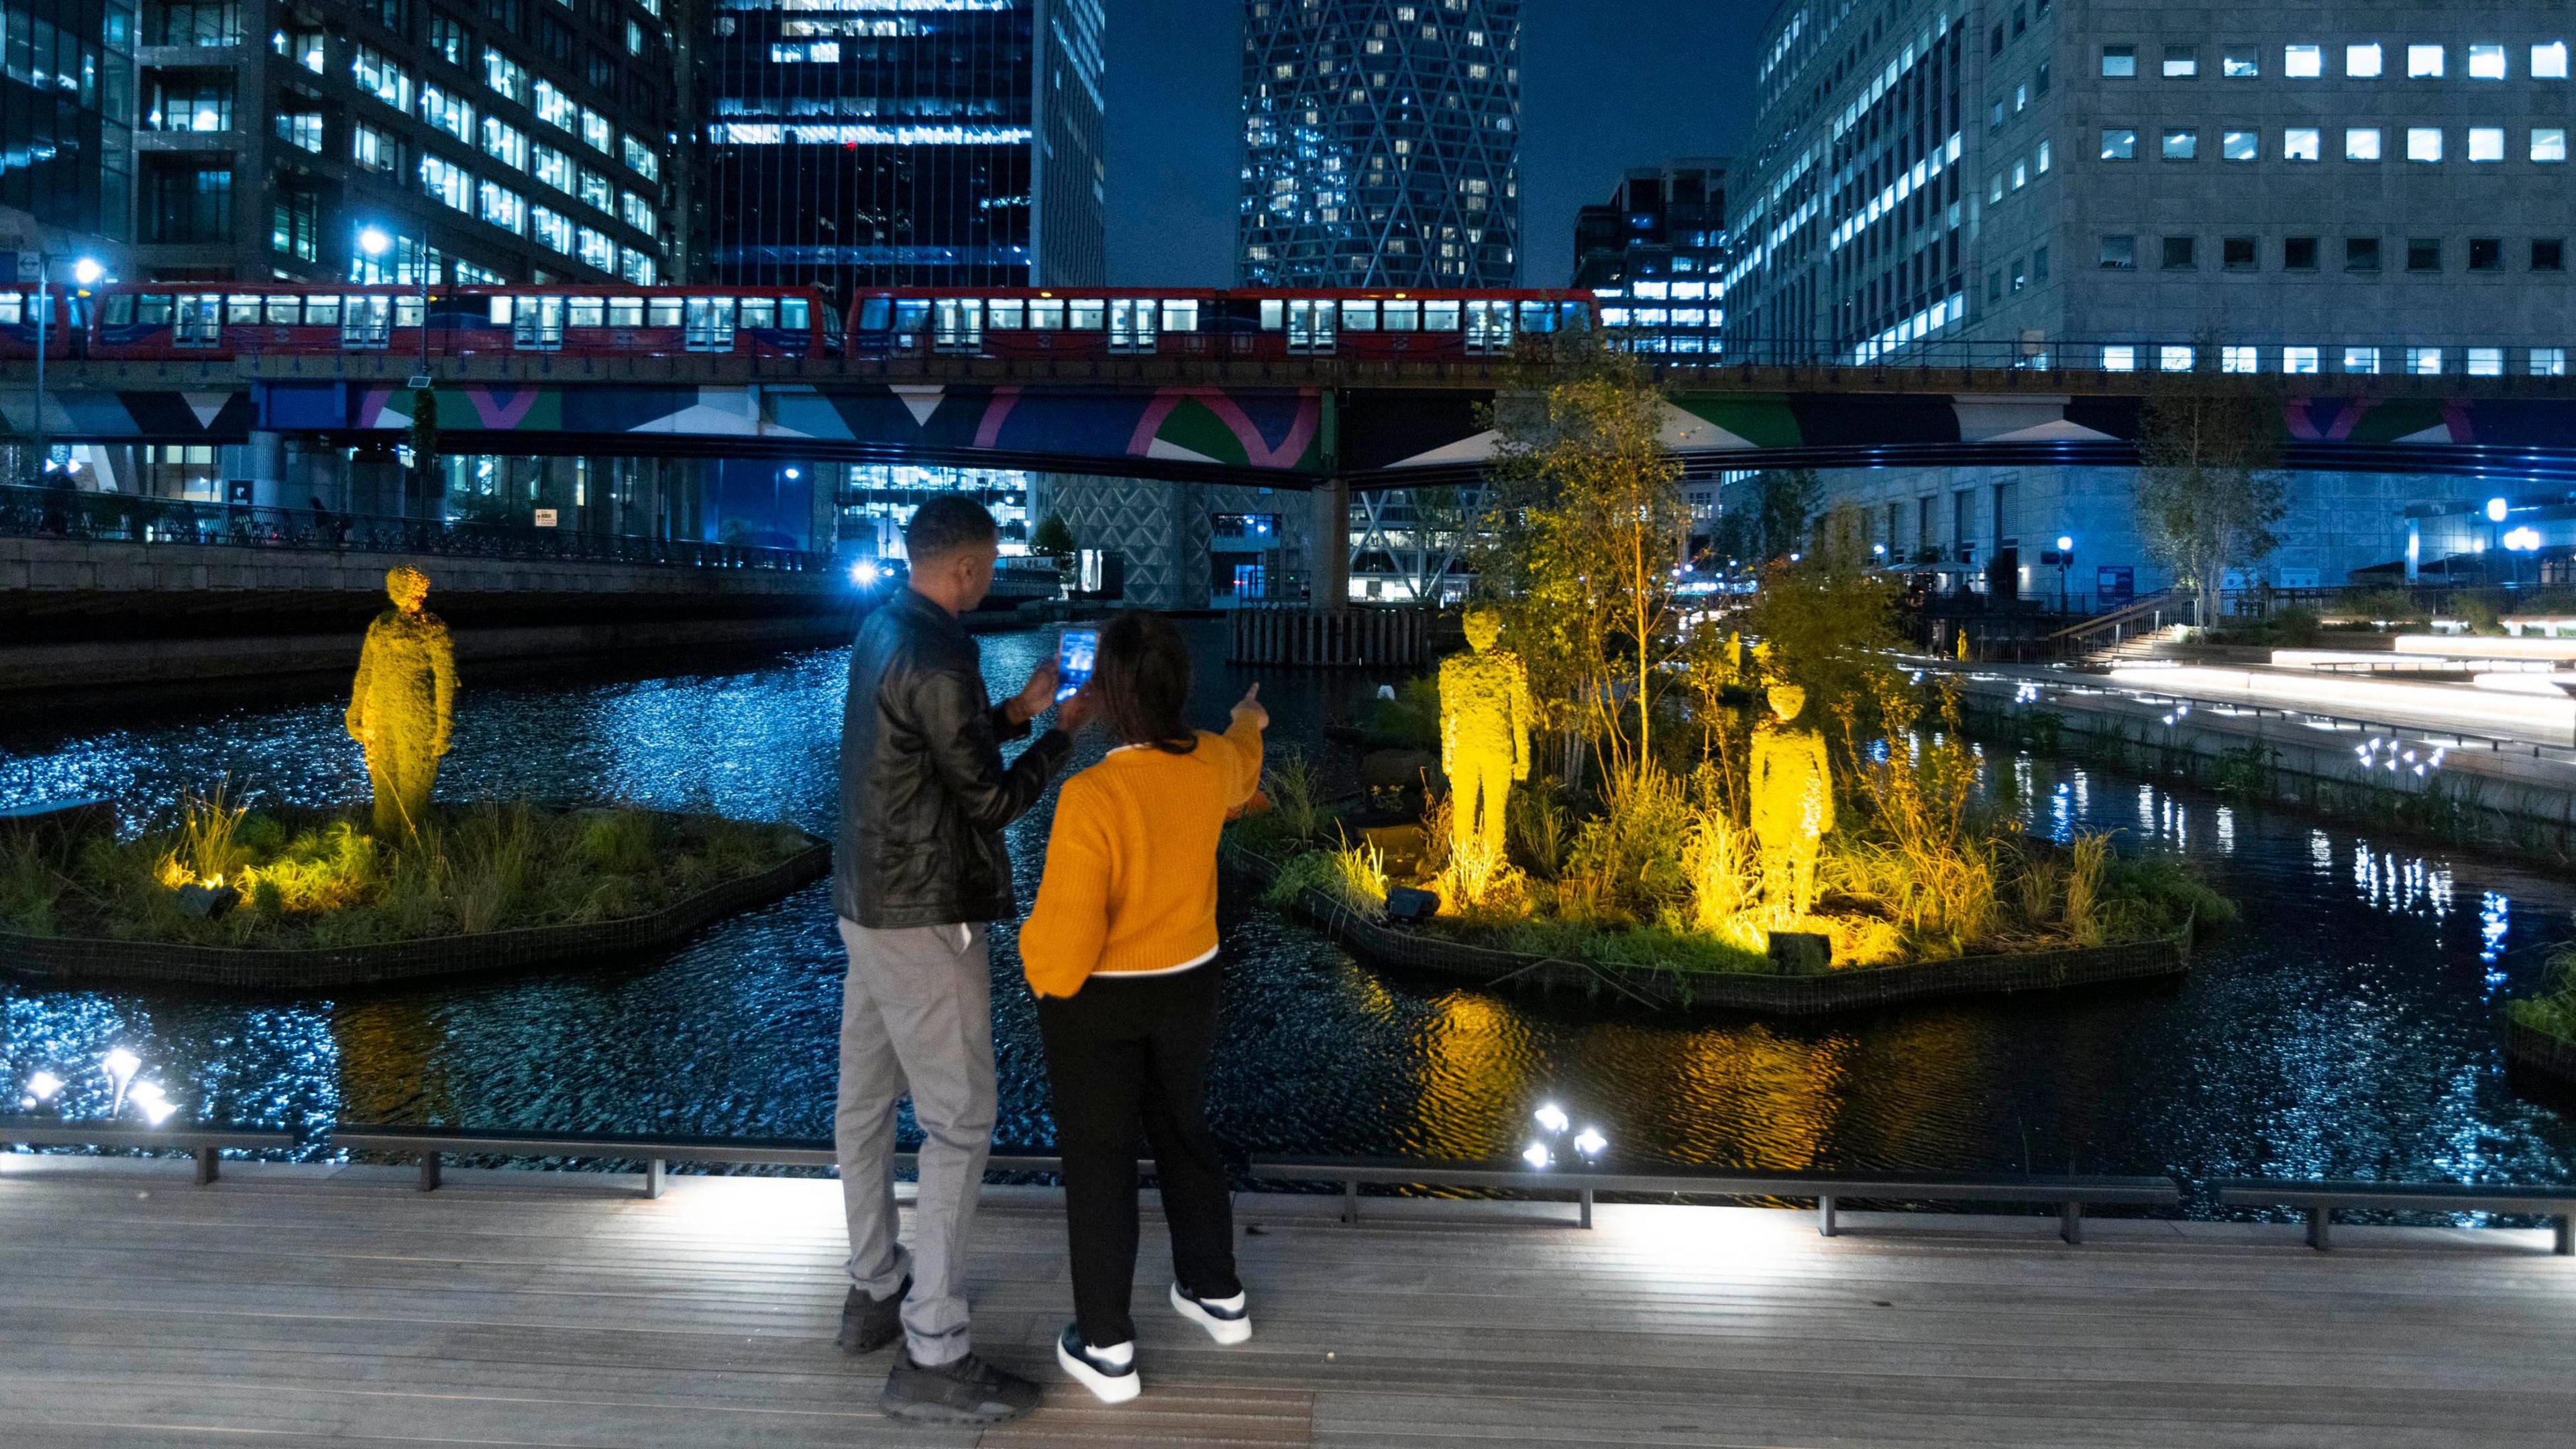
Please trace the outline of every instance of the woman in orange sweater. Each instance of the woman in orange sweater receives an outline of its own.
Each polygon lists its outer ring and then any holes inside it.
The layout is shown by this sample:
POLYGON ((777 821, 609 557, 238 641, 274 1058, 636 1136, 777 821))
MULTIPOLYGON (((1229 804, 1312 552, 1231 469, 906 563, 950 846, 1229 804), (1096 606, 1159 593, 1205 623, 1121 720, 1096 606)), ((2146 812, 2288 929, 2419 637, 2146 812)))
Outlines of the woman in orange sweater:
POLYGON ((1102 629, 1088 696, 1117 741, 1104 760, 1064 781, 1035 905, 1020 934, 1020 950, 1037 1003, 1063 1162, 1076 1317, 1058 1339, 1059 1363, 1106 1402, 1123 1402, 1140 1392, 1129 1309, 1138 1243, 1138 1137, 1150 1144, 1174 1252, 1173 1309, 1224 1345, 1248 1341, 1252 1328, 1233 1260, 1229 1176, 1204 1121, 1206 1067, 1218 1017, 1217 842, 1223 824, 1256 790, 1267 718, 1254 686, 1234 708, 1227 733, 1192 732, 1184 721, 1191 662, 1177 629, 1159 616, 1128 612, 1102 629))

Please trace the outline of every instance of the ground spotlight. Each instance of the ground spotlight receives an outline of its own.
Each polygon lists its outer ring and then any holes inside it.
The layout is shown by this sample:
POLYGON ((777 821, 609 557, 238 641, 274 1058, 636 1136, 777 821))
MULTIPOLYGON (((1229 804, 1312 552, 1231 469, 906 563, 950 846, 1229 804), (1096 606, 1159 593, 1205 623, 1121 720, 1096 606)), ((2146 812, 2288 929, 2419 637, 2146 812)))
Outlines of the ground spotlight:
POLYGON ((1550 1151, 1544 1143, 1534 1141, 1527 1146, 1521 1156, 1533 1169, 1544 1169, 1551 1164, 1552 1158, 1550 1151))
POLYGON ((1570 1120, 1563 1110, 1554 1103, 1548 1103, 1541 1106, 1534 1114, 1534 1120, 1549 1133, 1562 1133, 1570 1126, 1570 1120))

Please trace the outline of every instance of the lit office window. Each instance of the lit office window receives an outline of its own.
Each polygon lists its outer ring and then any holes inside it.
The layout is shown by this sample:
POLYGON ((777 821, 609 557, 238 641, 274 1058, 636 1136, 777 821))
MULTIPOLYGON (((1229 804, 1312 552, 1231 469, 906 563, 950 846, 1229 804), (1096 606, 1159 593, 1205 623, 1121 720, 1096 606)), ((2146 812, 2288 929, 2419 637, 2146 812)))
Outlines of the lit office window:
POLYGON ((2136 48, 2132 45, 2105 45, 2101 51, 2100 75, 2107 78, 2128 78, 2136 76, 2136 48))
POLYGON ((2104 346, 2101 350, 2101 370, 2107 372, 2133 372, 2136 368, 2136 349, 2133 345, 2115 344, 2104 346))
POLYGON ((2018 191, 2027 184, 2029 175, 2026 160, 2015 160, 2012 169, 2012 189, 2018 191))
POLYGON ((2286 374, 2308 375, 2319 373, 2319 349, 2312 346, 2290 346, 2282 348, 2282 371, 2286 374))
POLYGON ((2437 127, 2414 127, 2407 130, 2406 155, 2410 162, 2436 163, 2443 159, 2443 132, 2437 127))
POLYGON ((2229 373, 2249 374, 2259 371, 2259 349, 2253 346, 2241 345, 2227 345, 2222 348, 2222 372, 2229 373))
POLYGON ((2530 77, 2536 79, 2566 79, 2568 75, 2568 45, 2564 40, 2534 43, 2530 49, 2530 77))
POLYGON ((2471 347, 2466 350, 2466 375, 2481 377, 2502 377, 2504 370, 2504 356, 2502 347, 2471 347))
POLYGON ((2378 127, 2346 128, 2344 154, 2349 162, 2375 162, 2382 159, 2382 131, 2378 127))
POLYGON ((2408 73, 2409 78, 2441 78, 2445 72, 2445 48, 2438 44, 2417 44, 2409 46, 2407 51, 2408 73))
POLYGON ((2468 48, 2468 75, 2473 79, 2502 80, 2507 78, 2506 50, 2502 44, 2470 44, 2468 48))
POLYGON ((2197 47, 2185 45, 2179 46, 2170 45, 2164 48, 2162 71, 2164 78, 2194 78, 2198 75, 2197 47))
POLYGON ((2100 238, 2099 268, 2109 270, 2134 270, 2136 266, 2136 244, 2134 235, 2105 235, 2100 238))
POLYGON ((2243 130, 2228 130, 2222 134, 2222 159, 2229 161, 2255 161, 2259 155, 2259 139, 2256 132, 2243 130))
POLYGON ((2316 162, 2321 156, 2321 129, 2313 127, 2292 127, 2283 131, 2283 159, 2293 162, 2316 162))
POLYGON ((2052 144, 2044 139, 2038 146, 2035 157, 2035 174, 2046 175, 2052 167, 2052 144))
POLYGON ((2347 373, 2364 374, 2377 374, 2380 368, 2379 349, 2375 347, 2346 347, 2343 353, 2342 370, 2347 373))
POLYGON ((2135 159, 2138 132, 2128 128, 2104 128, 2101 132, 2101 159, 2108 161, 2125 161, 2135 159))
POLYGON ((2406 350, 2407 371, 2411 374, 2428 376, 2439 375, 2443 372, 2443 350, 2439 347, 2411 347, 2406 350))
POLYGON ((2473 127, 2468 131, 2467 160, 2472 163, 2502 162, 2505 152, 2505 131, 2499 127, 2473 127))
POLYGON ((2382 45, 2374 43, 2346 45, 2345 74, 2353 78, 2376 78, 2383 74, 2382 45))
POLYGON ((2193 347, 2186 345, 2165 345, 2159 348, 2159 370, 2170 373, 2191 371, 2195 364, 2193 347))
POLYGON ((2223 78, 2257 78, 2261 75, 2259 55, 2251 50, 2227 52, 2223 54, 2221 74, 2223 78))
POLYGON ((2319 78, 2322 74, 2323 52, 2321 46, 2310 44, 2293 44, 2284 47, 2284 74, 2291 78, 2319 78))
POLYGON ((2004 199, 2006 187, 2006 179, 2003 173, 1999 172, 1990 179, 1989 197, 1990 205, 1999 205, 2004 199))
POLYGON ((2528 369, 2531 374, 2539 376, 2562 377, 2567 376, 2567 353, 2564 347, 2533 347, 2528 352, 2528 369))
POLYGON ((2162 134, 2162 158, 2168 161, 2188 161, 2197 158, 2197 128, 2168 128, 2162 134))
POLYGON ((2541 127, 2532 129, 2529 140, 2529 160, 2539 163, 2559 163, 2567 160, 2567 130, 2563 127, 2541 127))

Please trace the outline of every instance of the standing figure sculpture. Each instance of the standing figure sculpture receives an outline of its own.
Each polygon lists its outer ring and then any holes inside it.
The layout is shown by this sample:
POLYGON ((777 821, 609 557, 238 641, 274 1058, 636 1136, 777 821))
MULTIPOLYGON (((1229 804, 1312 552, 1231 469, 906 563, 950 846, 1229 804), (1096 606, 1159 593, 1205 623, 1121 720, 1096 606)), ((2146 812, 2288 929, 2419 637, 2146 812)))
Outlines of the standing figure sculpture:
POLYGON ((1823 835, 1834 827, 1834 803, 1825 741, 1818 731, 1791 727, 1806 705, 1804 688, 1777 684, 1766 692, 1775 718, 1758 725, 1751 746, 1751 823, 1761 851, 1765 902, 1782 927, 1792 927, 1811 913, 1816 899, 1815 875, 1823 835))
POLYGON ((1515 653, 1495 648, 1501 632, 1501 614, 1487 605, 1469 608, 1463 624, 1471 652, 1450 657, 1440 666, 1441 766, 1452 792, 1452 849, 1473 844, 1489 866, 1502 862, 1506 832, 1506 806, 1511 783, 1529 778, 1531 705, 1526 667, 1515 653))
POLYGON ((439 761, 450 747, 456 679, 453 648, 447 626, 423 608, 431 584, 425 573, 399 566, 386 575, 386 589, 393 605, 369 626, 346 717, 347 733, 363 746, 374 799, 374 829, 379 835, 414 834, 425 821, 439 761))

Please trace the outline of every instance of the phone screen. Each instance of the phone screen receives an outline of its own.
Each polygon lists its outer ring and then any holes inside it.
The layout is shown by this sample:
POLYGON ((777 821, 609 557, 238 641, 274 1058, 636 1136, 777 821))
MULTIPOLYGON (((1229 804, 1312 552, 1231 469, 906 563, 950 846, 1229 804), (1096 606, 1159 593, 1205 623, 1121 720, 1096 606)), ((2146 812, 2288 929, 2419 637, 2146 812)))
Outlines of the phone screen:
POLYGON ((1060 702, 1070 697, 1086 684, 1093 671, 1098 641, 1097 629, 1067 629, 1061 637, 1057 657, 1060 684, 1054 698, 1060 702))

